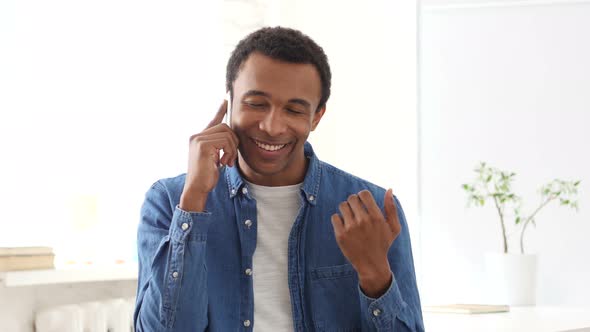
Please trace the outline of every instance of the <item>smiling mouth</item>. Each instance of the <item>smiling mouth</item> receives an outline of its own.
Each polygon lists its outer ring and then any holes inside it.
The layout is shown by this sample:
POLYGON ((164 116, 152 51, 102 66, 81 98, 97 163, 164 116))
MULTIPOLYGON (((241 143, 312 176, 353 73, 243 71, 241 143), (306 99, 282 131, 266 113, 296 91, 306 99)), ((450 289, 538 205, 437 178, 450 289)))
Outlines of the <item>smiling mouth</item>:
POLYGON ((289 144, 272 145, 257 141, 258 140, 253 140, 258 147, 266 151, 272 152, 280 150, 289 144))

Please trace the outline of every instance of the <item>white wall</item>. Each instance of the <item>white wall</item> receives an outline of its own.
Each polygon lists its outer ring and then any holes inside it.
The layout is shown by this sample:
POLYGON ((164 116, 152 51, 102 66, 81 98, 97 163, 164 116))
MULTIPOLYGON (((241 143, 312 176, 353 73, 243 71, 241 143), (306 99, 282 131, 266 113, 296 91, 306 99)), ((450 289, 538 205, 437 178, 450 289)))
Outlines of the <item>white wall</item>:
MULTIPOLYGON (((170 3, 133 0, 78 1, 2 0, 0 4, 0 246, 51 245, 57 250, 59 261, 87 252, 83 260, 133 260, 139 209, 148 188, 158 178, 176 175, 186 170, 187 138, 206 125, 222 100, 224 93, 224 65, 221 60, 221 22, 217 6, 220 2, 175 1, 170 3), (98 220, 94 225, 81 227, 70 220, 66 205, 70 197, 79 194, 98 196, 98 220)), ((73 303, 111 297, 134 296, 136 281, 5 288, 0 284, 0 332, 31 332, 34 310, 54 304, 73 303)))
MULTIPOLYGON (((478 6, 462 5, 427 7, 421 11, 421 107, 423 247, 424 286, 422 294, 426 302, 482 302, 485 298, 483 263, 484 251, 501 251, 500 225, 492 207, 465 209, 466 198, 459 185, 472 180, 475 163, 487 161, 500 168, 517 172, 516 189, 525 199, 525 209, 530 210, 538 201, 536 190, 541 184, 555 178, 582 179, 579 214, 555 204, 541 211, 537 219, 538 228, 529 230, 526 245, 530 252, 539 254, 538 304, 587 305, 590 294, 590 243, 587 239, 590 229, 590 158, 587 145, 590 140, 590 47, 590 1, 527 2, 502 2, 501 7, 494 3, 478 6)), ((518 232, 513 232, 510 238, 511 251, 517 252, 518 232)))
MULTIPOLYGON (((224 68, 219 55, 222 51, 221 22, 215 2, 176 1, 172 4, 131 0, 109 0, 97 2, 62 0, 49 2, 37 0, 2 0, 0 4, 0 159, 0 245, 7 246, 44 244, 53 246, 66 254, 71 247, 73 224, 68 218, 68 199, 81 194, 98 196, 98 231, 110 232, 113 227, 120 231, 110 236, 113 248, 122 260, 132 258, 139 209, 148 188, 158 178, 176 175, 186 170, 187 139, 206 125, 222 100, 224 93, 224 68), (38 215, 21 222, 23 213, 34 212, 38 215)), ((94 233, 83 240, 97 248, 101 246, 94 233)))

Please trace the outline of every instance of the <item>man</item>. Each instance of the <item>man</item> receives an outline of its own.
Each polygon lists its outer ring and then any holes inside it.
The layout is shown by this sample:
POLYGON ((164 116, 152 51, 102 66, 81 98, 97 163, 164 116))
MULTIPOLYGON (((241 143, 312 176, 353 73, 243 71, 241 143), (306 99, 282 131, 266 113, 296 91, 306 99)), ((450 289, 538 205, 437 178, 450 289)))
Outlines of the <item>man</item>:
POLYGON ((188 173, 154 183, 145 198, 138 233, 139 271, 138 292, 134 320, 137 331, 268 331, 423 331, 423 324, 419 296, 416 284, 408 227, 401 207, 392 193, 318 160, 307 140, 310 131, 315 130, 324 114, 330 93, 331 75, 326 56, 317 44, 299 31, 277 27, 258 30, 241 41, 231 55, 227 67, 226 88, 231 96, 230 126, 221 122, 228 106, 225 101, 206 129, 190 138, 188 173))

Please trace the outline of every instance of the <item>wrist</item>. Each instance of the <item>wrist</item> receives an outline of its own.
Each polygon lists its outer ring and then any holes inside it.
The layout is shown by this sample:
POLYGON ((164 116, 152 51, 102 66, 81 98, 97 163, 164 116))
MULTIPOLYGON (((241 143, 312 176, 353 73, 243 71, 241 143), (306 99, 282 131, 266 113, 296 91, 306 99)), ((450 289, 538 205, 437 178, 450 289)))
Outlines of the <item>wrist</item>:
POLYGON ((369 297, 373 298, 377 298, 383 295, 387 290, 390 286, 393 281, 392 273, 387 263, 387 268, 383 268, 378 270, 367 271, 362 273, 358 273, 359 284, 363 293, 369 297))
POLYGON ((208 194, 206 193, 192 193, 189 191, 183 192, 180 199, 179 208, 185 211, 190 212, 204 212, 207 198, 208 194))

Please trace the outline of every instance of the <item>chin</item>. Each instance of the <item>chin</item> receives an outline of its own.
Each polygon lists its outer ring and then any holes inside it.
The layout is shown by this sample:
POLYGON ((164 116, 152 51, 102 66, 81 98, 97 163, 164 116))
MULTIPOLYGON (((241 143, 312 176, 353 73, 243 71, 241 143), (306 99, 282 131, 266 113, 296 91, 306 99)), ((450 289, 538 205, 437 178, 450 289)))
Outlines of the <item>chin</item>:
POLYGON ((247 165, 247 167, 256 173, 263 176, 275 176, 287 171, 294 160, 293 155, 296 149, 295 144, 291 143, 292 146, 285 148, 289 149, 285 154, 276 159, 272 158, 265 158, 261 156, 259 151, 254 149, 259 149, 256 145, 251 145, 246 149, 241 149, 240 152, 244 161, 247 165))
POLYGON ((283 162, 279 163, 270 163, 257 160, 253 160, 249 158, 244 158, 249 168, 258 174, 266 176, 273 176, 279 174, 286 169, 288 165, 283 162))

